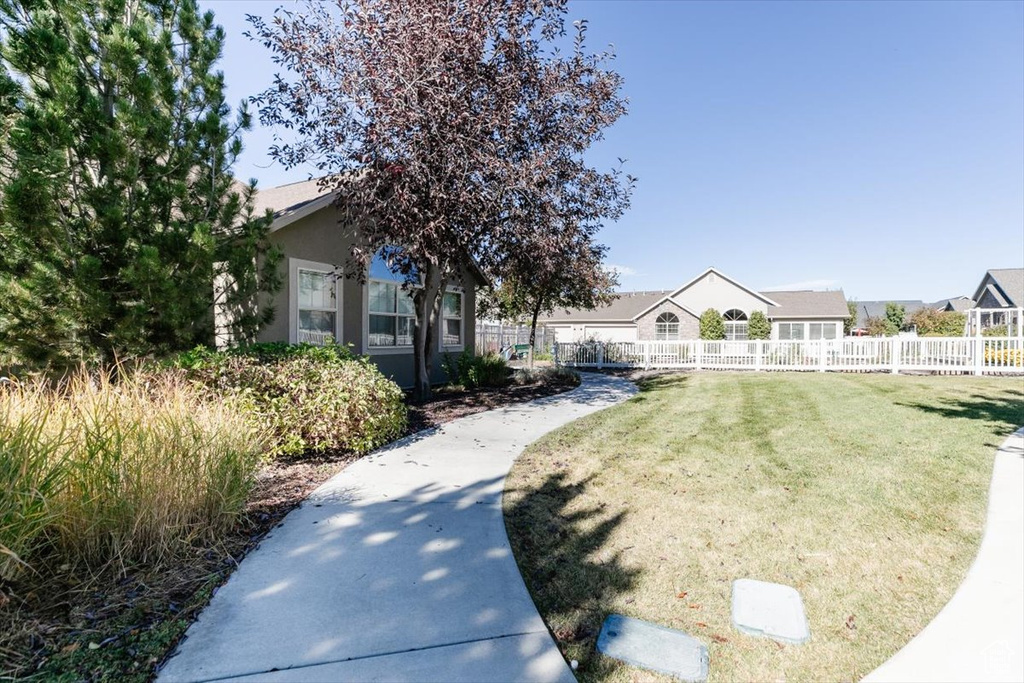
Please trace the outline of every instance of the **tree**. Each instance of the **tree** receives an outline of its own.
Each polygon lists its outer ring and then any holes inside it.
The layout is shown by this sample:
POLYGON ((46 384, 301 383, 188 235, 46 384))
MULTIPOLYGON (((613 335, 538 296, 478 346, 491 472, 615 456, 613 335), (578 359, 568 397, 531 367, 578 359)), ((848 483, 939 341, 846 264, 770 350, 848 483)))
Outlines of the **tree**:
POLYGON ((905 320, 905 308, 902 304, 898 304, 893 302, 886 303, 885 313, 886 327, 888 331, 887 336, 894 336, 904 328, 905 320))
MULTIPOLYGON (((297 12, 278 11, 270 21, 251 16, 252 37, 267 46, 286 75, 276 74, 273 86, 256 98, 262 121, 295 137, 272 147, 272 156, 288 168, 311 162, 323 175, 321 186, 334 192, 343 227, 360 236, 347 271, 363 279, 374 251, 384 248, 412 289, 416 315, 414 335, 415 395, 428 397, 436 326, 444 291, 474 257, 485 270, 507 280, 511 255, 536 245, 535 235, 554 226, 588 235, 623 211, 628 201, 628 181, 618 168, 602 172, 585 164, 584 153, 626 110, 619 75, 605 67, 612 55, 586 52, 584 22, 577 22, 573 47, 563 54, 554 43, 564 32, 565 0, 467 0, 457 3, 416 3, 403 0, 335 0, 334 4, 308 2, 297 12)), ((512 271, 524 283, 532 273, 512 271)))
POLYGON ((955 311, 939 311, 924 307, 913 314, 910 321, 915 327, 920 336, 960 337, 964 334, 966 315, 955 311))
POLYGON ((858 307, 856 302, 851 300, 852 301, 847 301, 847 305, 849 317, 843 321, 844 336, 850 336, 858 319, 858 307))
POLYGON ((889 336, 893 336, 898 333, 898 329, 893 326, 892 322, 886 318, 877 316, 869 316, 866 320, 865 327, 869 336, 876 337, 889 336))
POLYGON ((701 340, 721 340, 726 338, 724 320, 721 314, 715 308, 709 308, 702 313, 699 320, 699 332, 701 340))
POLYGON ((591 236, 576 226, 553 225, 550 230, 538 230, 529 236, 528 242, 499 265, 499 271, 506 274, 490 298, 492 313, 502 319, 528 321, 530 328, 530 346, 535 348, 537 322, 541 313, 551 314, 557 308, 573 308, 592 309, 609 302, 615 298, 614 289, 618 282, 616 274, 603 267, 602 262, 606 247, 593 242, 591 236))
POLYGON ((770 339, 772 329, 771 324, 766 315, 760 311, 755 311, 751 313, 748 324, 748 338, 752 340, 765 340, 770 339))
POLYGON ((271 218, 253 214, 254 183, 239 185, 229 171, 242 146, 238 133, 250 125, 244 107, 233 121, 225 100, 222 74, 213 70, 225 38, 210 13, 200 14, 195 0, 111 0, 45 3, 22 0, 0 0, 0 108, 6 107, 9 132, 0 166, 0 295, 0 344, 25 362, 63 363, 136 354, 163 353, 213 341, 214 281, 232 282, 221 293, 223 303, 241 312, 233 331, 236 337, 248 337, 272 312, 257 313, 241 305, 258 292, 276 288, 276 257, 265 241, 271 218))

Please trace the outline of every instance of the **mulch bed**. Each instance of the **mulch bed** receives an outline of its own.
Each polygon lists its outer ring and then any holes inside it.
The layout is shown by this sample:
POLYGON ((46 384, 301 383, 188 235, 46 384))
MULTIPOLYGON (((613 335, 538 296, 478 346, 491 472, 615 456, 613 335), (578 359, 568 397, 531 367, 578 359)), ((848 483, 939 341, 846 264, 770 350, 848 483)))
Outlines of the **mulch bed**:
MULTIPOLYGON (((243 557, 254 547, 317 487, 357 458, 347 452, 273 461, 263 468, 239 525, 214 547, 196 547, 190 555, 165 564, 125 570, 116 566, 90 572, 39 561, 40 573, 16 585, 0 584, 0 680, 30 678, 47 681, 58 676, 71 680, 149 681, 181 636, 243 557)), ((409 403, 409 434, 474 413, 571 390, 572 383, 539 383, 517 386, 468 390, 441 389, 428 403, 409 403)))

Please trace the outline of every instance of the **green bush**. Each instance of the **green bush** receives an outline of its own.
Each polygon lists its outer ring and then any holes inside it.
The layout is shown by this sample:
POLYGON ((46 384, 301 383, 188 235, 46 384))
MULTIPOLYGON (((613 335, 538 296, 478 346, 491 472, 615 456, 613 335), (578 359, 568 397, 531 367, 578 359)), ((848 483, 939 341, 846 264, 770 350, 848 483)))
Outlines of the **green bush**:
POLYGON ((510 376, 510 371, 505 358, 495 353, 489 353, 478 356, 465 352, 457 357, 446 354, 444 361, 444 368, 450 384, 462 386, 469 389, 480 387, 500 387, 508 384, 510 376))
POLYGON ((724 321, 721 314, 715 309, 709 308, 701 314, 699 322, 699 332, 701 340, 722 340, 726 337, 724 321))
POLYGON ((214 400, 174 374, 129 372, 121 368, 113 372, 88 373, 83 370, 59 384, 8 382, 0 387, 0 481, 5 495, 0 496, 0 577, 13 579, 41 545, 48 541, 67 560, 98 566, 110 562, 157 561, 180 550, 195 540, 214 540, 237 519, 243 508, 265 447, 264 435, 230 401, 214 400))
POLYGON ((404 432, 408 420, 402 390, 383 375, 368 358, 354 356, 348 348, 340 345, 315 346, 311 345, 256 344, 223 352, 197 349, 174 358, 173 364, 185 371, 187 377, 218 395, 235 397, 254 419, 273 436, 270 454, 289 456, 338 450, 364 453, 389 442, 404 432))
POLYGON ((986 337, 1005 337, 1009 336, 1009 326, 1004 324, 1005 325, 998 325, 983 329, 981 334, 986 337))
POLYGON ((919 336, 961 337, 964 333, 966 320, 966 314, 953 311, 939 311, 928 308, 917 310, 912 316, 910 321, 916 328, 919 336))
POLYGON ((748 338, 751 340, 765 340, 770 339, 772 328, 771 324, 766 315, 760 311, 753 311, 750 316, 748 326, 748 338))

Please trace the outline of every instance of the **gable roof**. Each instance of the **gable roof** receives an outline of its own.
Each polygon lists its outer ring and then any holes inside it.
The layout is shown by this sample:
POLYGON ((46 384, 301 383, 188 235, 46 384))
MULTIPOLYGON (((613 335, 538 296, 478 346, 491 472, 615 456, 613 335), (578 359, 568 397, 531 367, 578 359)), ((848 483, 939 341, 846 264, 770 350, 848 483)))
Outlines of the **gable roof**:
POLYGON ((1000 303, 1004 303, 1004 307, 1024 307, 1024 268, 1016 268, 1014 269, 991 269, 987 271, 973 297, 974 301, 980 301, 985 289, 989 289, 1000 303))
POLYGON ((546 318, 547 321, 584 322, 598 321, 631 322, 648 309, 665 298, 667 290, 621 292, 618 297, 606 305, 591 310, 575 309, 560 311, 546 318))
POLYGON ((805 290, 801 291, 775 291, 771 292, 777 303, 769 307, 767 314, 770 319, 817 318, 840 318, 845 319, 850 317, 845 296, 841 290, 821 291, 805 290))
POLYGON ((967 296, 958 296, 940 300, 929 305, 930 307, 940 311, 949 311, 962 312, 974 307, 975 302, 967 296))

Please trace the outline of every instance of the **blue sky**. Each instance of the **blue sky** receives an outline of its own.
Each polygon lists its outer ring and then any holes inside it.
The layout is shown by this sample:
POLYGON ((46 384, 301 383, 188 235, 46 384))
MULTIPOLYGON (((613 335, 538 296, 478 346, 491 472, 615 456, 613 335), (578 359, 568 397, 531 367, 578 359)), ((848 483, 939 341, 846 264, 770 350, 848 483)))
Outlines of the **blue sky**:
MULTIPOLYGON (((588 18, 590 48, 615 47, 615 67, 625 78, 631 111, 590 155, 594 163, 608 167, 618 156, 628 159, 627 170, 640 178, 629 214, 600 234, 610 249, 608 262, 621 268, 622 289, 672 289, 712 265, 752 288, 842 288, 849 299, 934 299, 972 293, 987 268, 1024 267, 1024 2, 622 2, 572 1, 571 18, 588 18)), ((244 38, 246 13, 270 15, 281 2, 202 0, 228 32, 222 67, 233 103, 268 86, 275 68, 263 47, 244 38)), ((273 133, 258 126, 245 137, 246 151, 235 172, 268 187, 308 177, 302 170, 285 171, 266 155, 273 133)))

